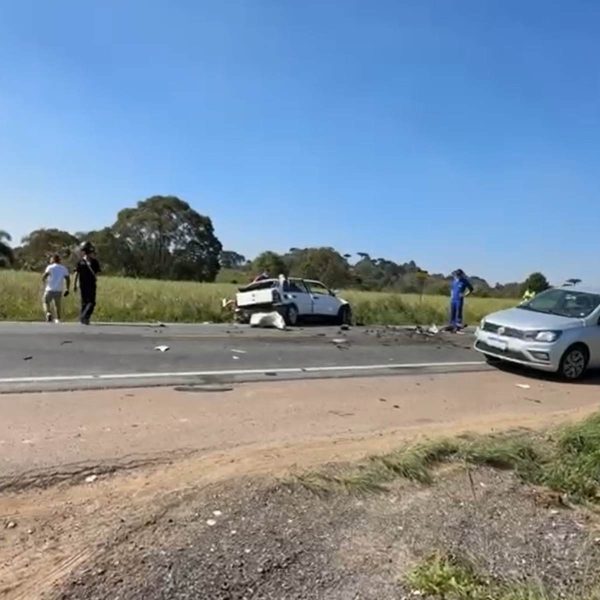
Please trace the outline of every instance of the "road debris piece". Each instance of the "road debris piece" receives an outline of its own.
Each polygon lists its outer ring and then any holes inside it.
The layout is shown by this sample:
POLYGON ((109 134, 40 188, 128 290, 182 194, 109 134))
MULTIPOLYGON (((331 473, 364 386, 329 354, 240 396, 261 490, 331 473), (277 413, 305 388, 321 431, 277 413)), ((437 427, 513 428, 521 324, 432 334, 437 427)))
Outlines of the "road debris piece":
POLYGON ((214 519, 208 519, 206 522, 206 524, 210 527, 212 527, 216 525, 217 523, 218 522, 214 519))
POLYGON ((219 517, 222 516, 222 512, 219 510, 215 510, 214 512, 213 510, 213 514, 215 517, 219 517))
POLYGON ((25 361, 28 361, 33 359, 33 356, 26 356, 22 359, 25 361))
POLYGON ((232 386, 217 384, 194 384, 190 385, 183 385, 174 387, 174 390, 178 392, 228 392, 233 391, 234 388, 232 386))
POLYGON ((344 345, 349 343, 347 339, 345 338, 334 338, 332 341, 333 344, 338 345, 344 345))
POLYGON ((515 383, 516 387, 523 389, 529 389, 532 387, 528 384, 522 384, 518 383, 520 384, 516 384, 515 383))
POLYGON ((285 330, 286 328, 284 317, 279 312, 274 311, 267 313, 258 312, 251 315, 250 322, 250 327, 275 328, 281 330, 285 330))
POLYGON ((170 350, 170 347, 166 345, 159 345, 154 348, 154 350, 162 352, 166 352, 166 351, 170 350))
POLYGON ((9 529, 13 529, 17 527, 17 523, 14 521, 10 521, 6 524, 6 528, 9 529))
POLYGON ((61 346, 65 345, 74 343, 71 341, 73 340, 65 340, 60 343, 61 346))
POLYGON ((98 479, 98 475, 93 474, 86 477, 85 480, 86 483, 93 483, 98 479))
POLYGON ((237 354, 246 354, 247 352, 246 350, 236 349, 232 349, 231 352, 237 354))
POLYGON ((542 402, 541 400, 535 398, 531 398, 525 397, 527 398, 523 398, 527 401, 539 404, 543 403, 542 402))

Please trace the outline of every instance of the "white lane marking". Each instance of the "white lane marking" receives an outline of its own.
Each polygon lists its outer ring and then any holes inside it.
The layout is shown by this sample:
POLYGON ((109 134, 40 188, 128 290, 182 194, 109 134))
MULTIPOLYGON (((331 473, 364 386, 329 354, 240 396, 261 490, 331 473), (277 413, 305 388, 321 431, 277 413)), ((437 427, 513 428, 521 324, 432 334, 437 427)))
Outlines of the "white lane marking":
POLYGON ((86 381, 136 379, 178 378, 197 377, 220 376, 253 375, 262 375, 266 373, 291 374, 330 372, 341 371, 362 371, 400 369, 412 369, 438 367, 457 367, 480 366, 486 364, 485 361, 464 361, 458 362, 407 363, 393 364, 360 365, 340 366, 302 367, 248 369, 201 371, 167 372, 131 373, 102 374, 94 375, 78 375, 23 377, 0 378, 0 384, 37 383, 44 383, 66 381, 86 381))

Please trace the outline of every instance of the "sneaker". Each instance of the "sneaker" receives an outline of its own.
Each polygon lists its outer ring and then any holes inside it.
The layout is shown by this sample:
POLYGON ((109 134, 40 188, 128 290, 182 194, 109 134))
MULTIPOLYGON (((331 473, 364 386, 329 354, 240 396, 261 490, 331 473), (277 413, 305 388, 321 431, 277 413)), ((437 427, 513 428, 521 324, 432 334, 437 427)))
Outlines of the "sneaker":
POLYGON ((51 313, 47 313, 46 316, 46 322, 51 323, 53 319, 52 320, 52 315, 51 313))

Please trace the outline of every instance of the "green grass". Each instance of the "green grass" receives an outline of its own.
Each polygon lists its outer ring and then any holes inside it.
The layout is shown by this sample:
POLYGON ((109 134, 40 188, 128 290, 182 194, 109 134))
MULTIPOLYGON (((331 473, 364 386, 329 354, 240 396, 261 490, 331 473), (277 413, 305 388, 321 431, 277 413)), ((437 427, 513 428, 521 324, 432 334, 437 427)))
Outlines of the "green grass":
POLYGON ((463 464, 513 470, 524 481, 532 484, 545 486, 563 494, 572 502, 600 504, 600 412, 579 423, 555 430, 546 435, 527 433, 466 437, 449 440, 434 440, 411 446, 380 456, 374 456, 356 465, 351 465, 336 472, 315 472, 297 476, 294 482, 319 494, 341 491, 357 493, 378 492, 386 489, 386 485, 397 479, 402 478, 428 485, 434 481, 434 467, 449 461, 463 464))
MULTIPOLYGON (((237 286, 227 283, 205 284, 201 283, 142 280, 107 277, 101 277, 99 284, 97 312, 95 318, 101 321, 221 322, 230 320, 231 315, 221 309, 221 298, 233 296, 237 286)), ((398 325, 413 324, 443 324, 447 322, 448 298, 440 296, 423 296, 373 292, 347 291, 340 295, 352 303, 356 321, 365 325, 380 324, 398 325)), ((42 316, 41 301, 42 292, 41 275, 33 273, 0 270, 0 320, 40 320, 42 316)), ((477 323, 485 314, 517 304, 513 300, 479 298, 473 297, 466 300, 465 318, 468 323, 477 323)), ((72 320, 76 319, 78 299, 73 295, 65 300, 65 319, 72 320)))
MULTIPOLYGON (((540 584, 530 584, 506 582, 496 582, 478 573, 467 561, 439 554, 435 554, 412 569, 406 579, 413 592, 427 598, 439 600, 558 600, 559 596, 554 595, 549 592, 540 584)), ((597 600, 599 596, 597 590, 589 590, 585 596, 586 600, 597 600)), ((583 596, 579 595, 568 596, 569 600, 583 600, 583 596)), ((561 599, 566 598, 561 595, 561 599)))

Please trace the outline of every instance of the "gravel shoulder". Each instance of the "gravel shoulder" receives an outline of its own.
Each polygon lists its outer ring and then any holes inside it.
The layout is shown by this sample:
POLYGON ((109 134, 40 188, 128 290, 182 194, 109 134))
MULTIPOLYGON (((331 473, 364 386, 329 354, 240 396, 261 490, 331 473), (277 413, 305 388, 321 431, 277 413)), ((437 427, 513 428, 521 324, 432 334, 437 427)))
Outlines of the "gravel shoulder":
MULTIPOLYGON (((3 475, 0 480, 0 599, 54 598, 353 598, 348 589, 362 590, 360 598, 402 598, 401 570, 437 546, 449 546, 454 534, 439 538, 446 525, 483 532, 488 545, 503 532, 490 529, 495 518, 519 519, 508 510, 513 506, 534 511, 531 536, 522 517, 519 530, 527 548, 539 547, 543 531, 552 531, 549 518, 567 517, 564 533, 583 532, 572 547, 583 556, 590 535, 578 512, 539 507, 531 491, 506 473, 478 470, 478 498, 475 504, 462 472, 431 488, 399 485, 387 495, 358 499, 342 495, 323 500, 302 489, 293 493, 280 481, 290 473, 387 451, 410 439, 472 431, 486 432, 523 427, 541 427, 583 417, 598 409, 596 386, 572 386, 497 372, 342 381, 247 384, 228 392, 185 393, 163 390, 0 396, 3 475), (419 519, 407 510, 424 511, 420 520, 436 539, 410 529, 419 519), (398 527, 408 527, 409 535, 392 538, 394 514, 400 506, 398 527), (451 519, 448 511, 455 505, 461 509, 451 519), (446 509, 439 509, 439 498, 447 498, 446 509)), ((493 573, 497 559, 491 555, 484 568, 493 573)), ((583 581, 586 562, 573 576, 583 581)), ((547 543, 564 551, 563 547, 553 538, 547 543)))

